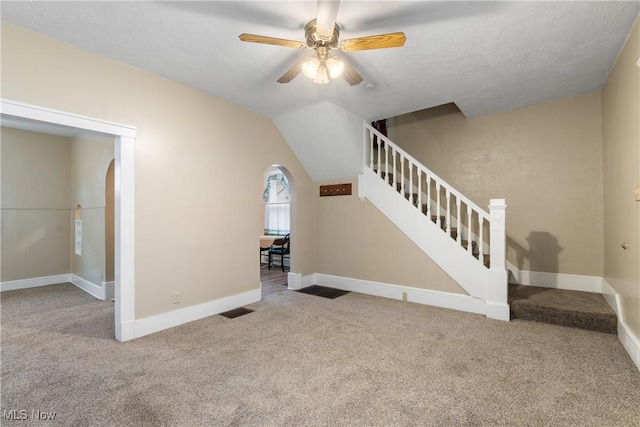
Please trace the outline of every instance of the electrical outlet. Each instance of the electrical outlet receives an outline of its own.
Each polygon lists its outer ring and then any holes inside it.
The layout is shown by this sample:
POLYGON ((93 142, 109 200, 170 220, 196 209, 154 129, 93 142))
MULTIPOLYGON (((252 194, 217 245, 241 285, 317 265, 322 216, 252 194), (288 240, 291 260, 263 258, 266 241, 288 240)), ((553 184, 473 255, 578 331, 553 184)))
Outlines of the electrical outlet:
POLYGON ((402 301, 407 301, 408 299, 408 297, 407 292, 402 292, 402 301))
POLYGON ((181 293, 179 292, 174 292, 173 295, 173 303, 176 304, 181 302, 181 293))

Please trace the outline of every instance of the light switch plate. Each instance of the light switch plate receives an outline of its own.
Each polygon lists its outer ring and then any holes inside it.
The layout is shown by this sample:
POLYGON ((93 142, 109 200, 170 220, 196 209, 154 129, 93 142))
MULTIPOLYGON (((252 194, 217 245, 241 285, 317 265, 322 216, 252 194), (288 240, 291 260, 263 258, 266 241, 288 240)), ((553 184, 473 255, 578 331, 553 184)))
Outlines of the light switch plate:
POLYGON ((635 201, 640 201, 640 184, 637 184, 634 189, 635 201))

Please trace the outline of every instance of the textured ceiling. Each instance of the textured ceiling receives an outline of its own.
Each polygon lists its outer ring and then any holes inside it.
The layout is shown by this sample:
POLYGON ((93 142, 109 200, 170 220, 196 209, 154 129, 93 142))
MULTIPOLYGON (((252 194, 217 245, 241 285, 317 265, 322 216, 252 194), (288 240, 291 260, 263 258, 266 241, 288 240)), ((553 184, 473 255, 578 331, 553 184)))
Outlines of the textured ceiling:
POLYGON ((385 118, 454 101, 468 118, 595 91, 602 87, 638 13, 638 2, 459 2, 341 1, 338 17, 342 39, 387 32, 404 31, 408 40, 403 48, 345 53, 350 64, 364 76, 364 82, 352 88, 342 79, 326 85, 316 85, 302 75, 285 85, 276 83, 277 78, 309 51, 239 42, 237 35, 244 32, 298 40, 304 40, 303 26, 317 14, 315 1, 202 2, 16 2, 3 0, 0 5, 2 19, 200 89, 272 118, 322 102, 329 102, 368 120, 385 118))

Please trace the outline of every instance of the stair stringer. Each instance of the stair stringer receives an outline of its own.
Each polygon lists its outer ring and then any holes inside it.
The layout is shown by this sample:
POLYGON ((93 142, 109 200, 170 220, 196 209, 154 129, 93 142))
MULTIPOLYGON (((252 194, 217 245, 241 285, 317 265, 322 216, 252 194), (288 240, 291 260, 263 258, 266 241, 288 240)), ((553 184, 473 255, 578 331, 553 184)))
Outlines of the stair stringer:
POLYGON ((410 203, 369 168, 365 168, 364 174, 359 181, 359 187, 364 187, 364 196, 441 268, 472 297, 477 298, 487 303, 487 298, 489 282, 489 270, 424 215, 421 211, 410 203))

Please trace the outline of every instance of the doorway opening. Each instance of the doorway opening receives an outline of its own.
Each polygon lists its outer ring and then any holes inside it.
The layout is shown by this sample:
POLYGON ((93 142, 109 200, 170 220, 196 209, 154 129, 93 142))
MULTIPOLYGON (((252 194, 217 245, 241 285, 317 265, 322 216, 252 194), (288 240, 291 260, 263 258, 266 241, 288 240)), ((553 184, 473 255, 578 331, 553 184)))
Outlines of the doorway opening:
POLYGON ((259 217, 261 222, 262 235, 260 237, 260 266, 262 296, 287 289, 289 272, 294 271, 295 260, 296 224, 296 216, 295 183, 289 171, 281 165, 273 165, 265 170, 263 176, 261 200, 259 217))
POLYGON ((126 341, 135 338, 134 297, 135 293, 134 272, 134 144, 136 133, 136 128, 105 121, 10 100, 2 99, 0 117, 4 123, 12 123, 15 127, 30 128, 45 133, 54 133, 61 129, 83 133, 96 134, 113 138, 115 142, 114 179, 114 232, 115 336, 118 341, 126 341))

